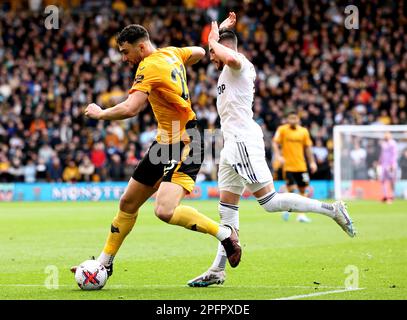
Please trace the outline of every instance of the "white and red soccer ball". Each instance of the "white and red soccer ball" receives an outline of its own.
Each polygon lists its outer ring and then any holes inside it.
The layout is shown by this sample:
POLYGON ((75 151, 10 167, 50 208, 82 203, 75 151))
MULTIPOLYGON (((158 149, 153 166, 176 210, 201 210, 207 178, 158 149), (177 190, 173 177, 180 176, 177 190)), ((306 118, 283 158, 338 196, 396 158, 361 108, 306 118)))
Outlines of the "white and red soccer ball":
POLYGON ((79 287, 83 290, 99 290, 103 288, 107 281, 108 276, 106 268, 101 263, 96 260, 86 260, 79 265, 76 270, 75 275, 75 279, 79 287))

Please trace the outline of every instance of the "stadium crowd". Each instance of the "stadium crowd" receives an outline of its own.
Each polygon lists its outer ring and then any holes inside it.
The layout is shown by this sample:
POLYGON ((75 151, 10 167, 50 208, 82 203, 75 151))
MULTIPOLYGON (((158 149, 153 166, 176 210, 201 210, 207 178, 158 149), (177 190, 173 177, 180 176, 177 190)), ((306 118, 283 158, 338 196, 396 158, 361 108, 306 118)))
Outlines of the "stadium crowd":
MULTIPOLYGON (((359 29, 348 30, 344 25, 346 1, 215 1, 190 0, 167 2, 131 0, 53 1, 60 4, 59 29, 47 29, 44 24, 43 7, 51 1, 28 0, 22 12, 16 1, 2 1, 0 8, 0 182, 19 181, 86 181, 127 180, 139 160, 154 138, 156 125, 150 108, 146 108, 138 117, 124 121, 103 122, 86 119, 82 113, 83 107, 93 101, 107 108, 124 99, 132 83, 135 71, 130 66, 123 64, 115 42, 115 36, 126 24, 137 23, 145 25, 157 47, 198 45, 205 46, 211 20, 223 20, 229 10, 234 10, 238 17, 236 29, 240 43, 239 50, 253 62, 257 70, 256 95, 253 108, 255 118, 264 130, 267 157, 272 168, 271 140, 278 125, 282 124, 286 111, 298 110, 303 125, 309 128, 314 144, 314 152, 319 168, 311 179, 331 179, 333 156, 332 127, 337 124, 407 124, 407 97, 407 9, 403 0, 394 1, 364 0, 359 5, 359 29)), ((216 110, 216 88, 218 73, 207 57, 188 71, 188 83, 193 107, 197 114, 201 128, 213 130, 219 127, 219 120, 216 110)), ((216 180, 216 160, 209 156, 202 168, 199 180, 216 180)), ((210 146, 220 140, 206 141, 210 146)))

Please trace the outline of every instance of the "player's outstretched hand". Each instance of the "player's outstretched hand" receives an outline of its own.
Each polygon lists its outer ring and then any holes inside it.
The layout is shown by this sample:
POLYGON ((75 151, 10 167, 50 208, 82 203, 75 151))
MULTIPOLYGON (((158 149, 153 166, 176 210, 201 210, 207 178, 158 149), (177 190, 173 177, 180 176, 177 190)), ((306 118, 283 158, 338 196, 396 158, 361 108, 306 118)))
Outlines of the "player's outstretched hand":
POLYGON ((213 40, 217 42, 219 39, 219 30, 218 25, 216 21, 212 21, 211 28, 211 30, 208 36, 208 41, 209 43, 212 39, 213 40))
POLYGON ((94 103, 90 103, 86 108, 84 112, 85 116, 95 119, 100 119, 100 116, 102 112, 103 111, 101 107, 94 103))
POLYGON ((219 29, 224 29, 222 28, 229 29, 230 29, 234 27, 236 23, 236 14, 233 12, 229 12, 229 16, 220 24, 219 29))

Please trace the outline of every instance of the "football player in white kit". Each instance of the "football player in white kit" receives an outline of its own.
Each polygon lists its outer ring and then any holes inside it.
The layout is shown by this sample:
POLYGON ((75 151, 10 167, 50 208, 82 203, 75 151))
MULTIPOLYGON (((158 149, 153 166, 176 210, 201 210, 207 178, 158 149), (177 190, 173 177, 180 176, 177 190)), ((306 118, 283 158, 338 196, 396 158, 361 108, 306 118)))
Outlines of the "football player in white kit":
MULTIPOLYGON (((224 139, 224 147, 221 152, 218 176, 218 185, 220 192, 219 212, 222 224, 232 225, 235 229, 239 231, 239 219, 238 204, 245 187, 253 194, 261 206, 268 212, 294 211, 299 212, 313 212, 325 215, 333 219, 349 236, 354 237, 355 233, 352 222, 347 212, 345 204, 341 201, 330 204, 311 199, 292 193, 279 193, 275 191, 272 175, 266 161, 262 129, 253 119, 252 105, 254 97, 254 84, 256 73, 253 64, 242 54, 237 52, 237 38, 234 32, 229 29, 236 23, 236 16, 232 11, 226 20, 220 25, 221 31, 220 36, 217 22, 212 22, 212 27, 208 39, 211 60, 221 72, 217 87, 217 108, 221 121, 221 129, 224 139)), ((223 246, 219 244, 217 253, 212 265, 206 272, 188 282, 190 287, 204 287, 214 284, 222 284, 225 280, 225 269, 227 258, 223 246)))

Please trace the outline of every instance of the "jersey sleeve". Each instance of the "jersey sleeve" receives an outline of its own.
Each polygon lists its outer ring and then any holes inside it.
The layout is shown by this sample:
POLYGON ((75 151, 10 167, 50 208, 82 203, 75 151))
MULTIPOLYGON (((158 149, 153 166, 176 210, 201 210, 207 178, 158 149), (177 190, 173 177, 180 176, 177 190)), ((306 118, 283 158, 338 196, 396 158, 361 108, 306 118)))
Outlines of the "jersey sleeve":
POLYGON ((145 93, 150 94, 151 90, 160 82, 160 75, 158 71, 156 66, 152 64, 140 64, 137 70, 135 78, 132 86, 128 93, 130 94, 136 91, 140 91, 145 93))
POLYGON ((192 49, 188 47, 179 48, 177 47, 172 47, 172 48, 176 55, 180 58, 183 63, 184 64, 185 64, 187 60, 191 57, 192 53, 192 49))
POLYGON ((313 145, 312 141, 310 137, 309 131, 306 129, 304 129, 304 145, 308 147, 309 147, 313 145))
POLYGON ((282 142, 283 136, 283 128, 281 127, 279 127, 276 132, 274 136, 273 140, 279 144, 283 143, 282 142))

